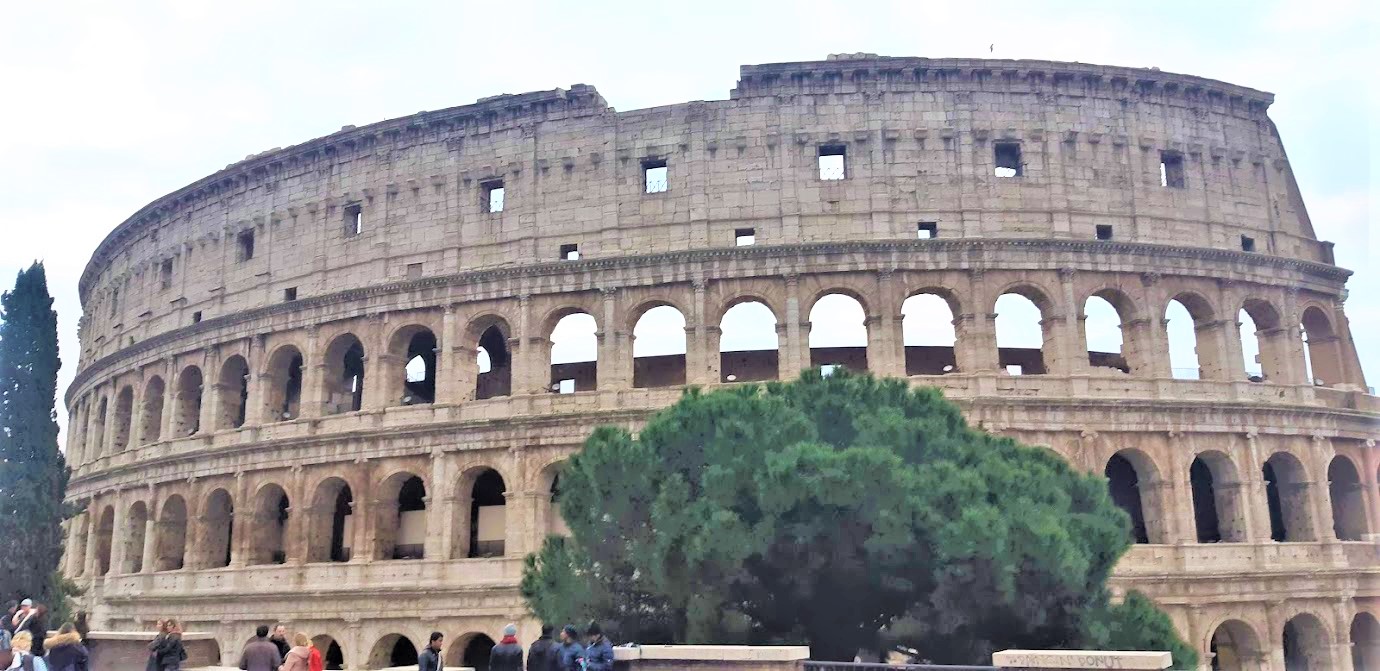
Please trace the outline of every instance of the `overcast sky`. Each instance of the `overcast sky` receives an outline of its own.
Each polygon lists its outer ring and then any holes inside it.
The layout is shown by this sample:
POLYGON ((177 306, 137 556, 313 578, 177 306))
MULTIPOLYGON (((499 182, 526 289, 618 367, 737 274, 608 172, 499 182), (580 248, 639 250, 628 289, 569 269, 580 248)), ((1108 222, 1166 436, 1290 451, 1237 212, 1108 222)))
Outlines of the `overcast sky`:
POLYGON ((1231 2, 983 2, 978 12, 972 3, 829 1, 753 2, 409 2, 369 3, 242 0, 235 2, 68 2, 54 0, 0 5, 0 259, 0 283, 9 288, 17 271, 35 259, 45 260, 57 302, 64 359, 60 390, 71 380, 76 356, 77 280, 92 250, 107 232, 146 203, 253 153, 392 117, 468 103, 490 95, 591 84, 619 111, 729 95, 741 64, 821 59, 830 53, 863 51, 895 56, 1033 58, 1147 67, 1211 77, 1276 93, 1270 114, 1279 127, 1319 237, 1337 242, 1337 263, 1355 271, 1346 308, 1372 387, 1380 380, 1380 286, 1374 205, 1380 154, 1376 11, 1361 1, 1231 2))

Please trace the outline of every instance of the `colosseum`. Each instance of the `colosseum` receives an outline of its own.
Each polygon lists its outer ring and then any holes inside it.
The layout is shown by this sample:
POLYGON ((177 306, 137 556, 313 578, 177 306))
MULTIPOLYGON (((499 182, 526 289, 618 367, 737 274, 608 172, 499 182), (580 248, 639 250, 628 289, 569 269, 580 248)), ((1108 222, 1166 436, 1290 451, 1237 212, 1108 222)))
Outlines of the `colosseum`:
POLYGON ((1082 469, 1106 475, 1115 501, 1132 515, 1136 543, 1114 573, 1114 591, 1141 590, 1160 603, 1209 669, 1380 669, 1379 400, 1366 386, 1343 308, 1349 272, 1334 265, 1331 244, 1317 239, 1262 91, 1158 70, 1019 60, 892 58, 852 53, 814 62, 745 66, 728 98, 616 113, 591 85, 496 97, 356 128, 253 156, 148 204, 103 239, 81 277, 80 370, 66 394, 72 501, 86 510, 69 523, 63 570, 81 585, 96 628, 143 631, 165 615, 212 634, 229 660, 256 623, 277 620, 314 637, 334 668, 376 669, 409 662, 434 628, 446 632, 448 664, 482 665, 502 624, 517 620, 527 641, 538 629, 516 589, 525 555, 563 527, 553 504, 561 462, 600 423, 635 427, 685 388, 794 377, 803 368, 842 365, 941 388, 977 426, 1055 450, 1082 469))

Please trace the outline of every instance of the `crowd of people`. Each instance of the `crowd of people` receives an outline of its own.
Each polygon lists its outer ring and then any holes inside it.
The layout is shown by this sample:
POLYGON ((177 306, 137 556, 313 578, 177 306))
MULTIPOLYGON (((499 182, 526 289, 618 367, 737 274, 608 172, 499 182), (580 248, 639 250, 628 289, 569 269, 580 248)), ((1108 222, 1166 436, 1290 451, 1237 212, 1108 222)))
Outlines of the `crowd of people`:
POLYGON ((89 663, 89 654, 84 644, 85 632, 80 630, 76 623, 64 623, 55 634, 49 636, 47 610, 44 606, 35 604, 30 598, 19 602, 10 604, 0 625, 0 669, 27 671, 87 671, 89 663))

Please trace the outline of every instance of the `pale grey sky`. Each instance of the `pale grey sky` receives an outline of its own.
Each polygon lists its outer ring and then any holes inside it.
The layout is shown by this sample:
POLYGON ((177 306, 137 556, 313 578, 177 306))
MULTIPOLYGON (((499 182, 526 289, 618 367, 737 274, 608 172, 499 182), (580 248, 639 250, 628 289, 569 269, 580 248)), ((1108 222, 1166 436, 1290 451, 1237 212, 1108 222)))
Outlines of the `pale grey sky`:
POLYGON ((1372 386, 1380 375, 1380 277, 1376 219, 1380 100, 1376 85, 1377 3, 1345 0, 1278 2, 991 2, 843 1, 650 3, 646 2, 352 2, 243 0, 235 3, 165 2, 54 2, 5 2, 0 13, 0 241, 0 284, 9 287, 17 270, 36 258, 46 261, 57 302, 65 365, 59 382, 65 388, 75 363, 78 277, 93 248, 109 230, 149 201, 254 153, 374 121, 471 102, 480 97, 589 83, 619 110, 726 97, 741 64, 820 59, 830 53, 863 51, 897 56, 1035 58, 1149 67, 1216 78, 1278 94, 1272 108, 1319 237, 1337 242, 1337 263, 1355 271, 1347 308, 1372 386))

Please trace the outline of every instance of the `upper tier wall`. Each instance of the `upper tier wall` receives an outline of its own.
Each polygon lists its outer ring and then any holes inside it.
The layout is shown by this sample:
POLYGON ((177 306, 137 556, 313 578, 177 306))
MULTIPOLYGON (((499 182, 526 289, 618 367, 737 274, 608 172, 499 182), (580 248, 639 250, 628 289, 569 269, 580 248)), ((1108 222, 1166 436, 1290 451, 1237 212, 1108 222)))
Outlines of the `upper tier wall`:
POLYGON ((591 86, 487 99, 473 105, 386 121, 252 157, 146 206, 101 243, 83 275, 82 363, 194 321, 279 302, 291 288, 298 298, 413 277, 554 260, 572 243, 585 258, 732 246, 736 229, 753 228, 759 244, 914 238, 918 221, 937 222, 940 237, 1094 238, 1096 225, 1111 225, 1114 239, 1240 250, 1245 235, 1260 253, 1331 263, 1330 247, 1316 242, 1279 140, 1265 112, 1273 97, 1251 89, 1159 71, 1044 62, 868 58, 746 67, 731 99, 615 113, 591 86), (815 159, 823 144, 846 148, 847 179, 821 181, 815 159), (994 178, 994 145, 1001 140, 1020 143, 1022 176, 994 178), (1160 162, 1163 151, 1184 156, 1185 188, 1161 187, 1160 162), (646 193, 643 168, 646 159, 666 161, 670 184, 664 193, 646 193), (504 211, 491 214, 483 201, 486 186, 497 179, 505 188, 504 211), (364 225, 357 236, 344 225, 347 206, 360 206, 364 225), (242 236, 253 234, 253 255, 246 260, 242 236))

